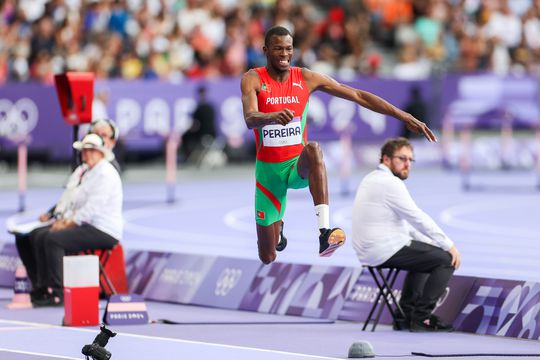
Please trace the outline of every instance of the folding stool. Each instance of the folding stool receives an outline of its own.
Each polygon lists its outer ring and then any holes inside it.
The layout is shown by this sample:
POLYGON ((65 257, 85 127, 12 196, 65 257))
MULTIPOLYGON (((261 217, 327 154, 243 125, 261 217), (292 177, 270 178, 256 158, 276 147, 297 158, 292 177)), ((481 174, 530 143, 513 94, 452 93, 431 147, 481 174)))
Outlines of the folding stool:
POLYGON ((370 273, 379 291, 362 329, 364 331, 365 331, 370 321, 373 321, 371 332, 374 331, 380 319, 383 310, 386 305, 394 321, 399 313, 404 320, 406 317, 403 310, 399 304, 393 292, 393 287, 400 270, 395 268, 388 268, 365 266, 370 273), (373 319, 375 311, 377 311, 376 317, 373 319), (382 271, 386 269, 386 274, 382 271), (394 303, 395 308, 391 307, 394 303), (382 296, 383 302, 380 302, 382 296))

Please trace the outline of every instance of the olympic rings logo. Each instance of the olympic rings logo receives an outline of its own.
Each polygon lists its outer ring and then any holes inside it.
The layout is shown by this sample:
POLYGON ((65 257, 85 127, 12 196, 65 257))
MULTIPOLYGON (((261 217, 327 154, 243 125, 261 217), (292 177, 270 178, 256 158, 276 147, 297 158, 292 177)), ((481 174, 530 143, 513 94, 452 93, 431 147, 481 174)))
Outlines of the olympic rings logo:
POLYGON ((216 287, 214 292, 216 296, 225 296, 236 286, 242 275, 242 270, 235 268, 225 268, 220 274, 218 278, 216 283, 216 287))
POLYGON ((37 125, 39 112, 37 106, 34 101, 28 98, 21 98, 14 103, 8 99, 0 99, 0 136, 4 136, 13 139, 18 139, 23 138, 29 134, 37 125))

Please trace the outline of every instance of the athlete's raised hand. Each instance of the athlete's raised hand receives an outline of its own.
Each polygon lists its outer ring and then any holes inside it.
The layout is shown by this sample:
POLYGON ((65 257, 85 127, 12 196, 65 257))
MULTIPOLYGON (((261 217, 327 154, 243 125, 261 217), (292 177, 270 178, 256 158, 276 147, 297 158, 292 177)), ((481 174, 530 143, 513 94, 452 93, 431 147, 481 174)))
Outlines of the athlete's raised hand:
POLYGON ((437 138, 429 127, 423 122, 417 119, 412 115, 407 113, 407 115, 404 121, 407 128, 411 131, 419 134, 423 134, 428 141, 432 142, 436 142, 437 138))

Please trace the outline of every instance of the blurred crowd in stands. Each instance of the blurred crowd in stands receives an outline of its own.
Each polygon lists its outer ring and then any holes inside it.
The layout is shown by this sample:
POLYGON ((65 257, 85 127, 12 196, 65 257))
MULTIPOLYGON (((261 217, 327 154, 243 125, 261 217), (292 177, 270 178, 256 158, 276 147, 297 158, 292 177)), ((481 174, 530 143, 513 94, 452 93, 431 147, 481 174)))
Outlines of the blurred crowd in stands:
POLYGON ((262 48, 265 30, 274 25, 282 25, 294 32, 295 64, 346 80, 362 75, 411 79, 425 79, 434 73, 487 71, 499 74, 540 74, 540 0, 312 0, 0 0, 0 82, 35 80, 51 84, 54 74, 66 71, 92 71, 100 78, 181 80, 187 78, 226 76, 239 76, 249 68, 265 64, 262 48))

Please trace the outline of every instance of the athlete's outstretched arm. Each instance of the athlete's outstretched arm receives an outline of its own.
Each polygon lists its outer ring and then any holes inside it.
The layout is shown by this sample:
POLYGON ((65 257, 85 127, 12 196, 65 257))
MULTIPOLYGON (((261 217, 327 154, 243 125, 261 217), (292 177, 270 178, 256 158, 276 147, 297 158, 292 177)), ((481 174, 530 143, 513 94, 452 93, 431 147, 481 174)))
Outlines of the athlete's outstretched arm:
POLYGON ((414 132, 423 134, 430 142, 437 141, 437 138, 424 122, 420 121, 410 114, 398 108, 380 97, 369 92, 353 88, 347 85, 343 84, 328 76, 303 68, 302 73, 307 84, 312 92, 320 90, 329 94, 352 101, 366 108, 379 113, 391 116, 404 122, 408 129, 414 132))
POLYGON ((254 70, 250 70, 244 74, 241 80, 242 101, 244 118, 247 126, 249 129, 258 128, 271 124, 278 124, 285 125, 291 121, 294 115, 292 111, 288 109, 284 109, 278 112, 266 113, 260 112, 258 108, 257 93, 259 91, 260 83, 258 74, 254 70))

